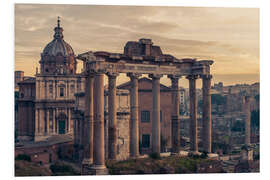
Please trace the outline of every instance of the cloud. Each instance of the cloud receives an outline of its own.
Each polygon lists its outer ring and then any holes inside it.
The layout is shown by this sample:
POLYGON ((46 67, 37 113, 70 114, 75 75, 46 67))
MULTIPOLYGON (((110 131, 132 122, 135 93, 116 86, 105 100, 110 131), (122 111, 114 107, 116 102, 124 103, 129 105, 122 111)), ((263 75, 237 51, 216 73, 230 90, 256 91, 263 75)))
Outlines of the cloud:
POLYGON ((70 5, 15 4, 15 68, 19 70, 27 69, 26 74, 34 74, 33 70, 27 66, 32 63, 26 64, 21 62, 31 62, 37 65, 40 58, 40 54, 47 43, 51 42, 54 33, 53 29, 56 25, 57 16, 61 16, 61 24, 64 29, 64 38, 73 48, 76 54, 91 50, 102 50, 112 52, 123 52, 123 48, 126 42, 131 40, 136 41, 141 38, 151 38, 155 44, 161 47, 163 53, 172 54, 178 58, 191 57, 205 59, 214 59, 215 62, 212 69, 214 74, 247 73, 253 74, 259 73, 259 9, 253 8, 217 8, 183 7, 119 6, 70 5))

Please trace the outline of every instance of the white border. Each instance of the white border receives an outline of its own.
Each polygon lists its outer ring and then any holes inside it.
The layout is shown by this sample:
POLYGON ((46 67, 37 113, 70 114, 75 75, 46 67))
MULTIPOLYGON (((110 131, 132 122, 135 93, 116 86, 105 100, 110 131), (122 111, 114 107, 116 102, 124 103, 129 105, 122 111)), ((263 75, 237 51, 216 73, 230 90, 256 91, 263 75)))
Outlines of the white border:
MULTIPOLYGON (((13 155, 14 151, 13 142, 13 131, 14 125, 13 121, 14 117, 13 112, 14 105, 13 103, 14 97, 13 93, 14 67, 14 3, 25 3, 66 4, 88 4, 127 5, 176 6, 223 7, 253 7, 260 8, 261 18, 261 40, 260 47, 261 53, 260 64, 261 70, 260 74, 261 78, 261 130, 261 162, 260 166, 261 173, 251 174, 210 174, 177 175, 141 176, 112 176, 90 177, 57 177, 57 179, 65 179, 82 178, 84 179, 93 178, 97 179, 102 178, 119 179, 156 178, 173 178, 177 179, 194 178, 220 179, 237 178, 253 179, 267 176, 269 164, 268 140, 269 136, 268 133, 269 121, 267 111, 267 104, 270 99, 269 96, 270 92, 268 80, 269 70, 268 70, 270 58, 269 57, 269 53, 270 46, 268 46, 270 39, 269 35, 270 31, 269 24, 270 10, 267 6, 267 1, 244 0, 180 0, 161 1, 153 0, 144 1, 142 0, 133 1, 119 0, 106 0, 94 0, 72 0, 68 1, 64 0, 41 0, 37 1, 25 0, 11 0, 9 1, 2 2, 1 7, 1 55, 1 79, 2 83, 1 88, 1 120, 2 122, 0 127, 1 137, 1 177, 5 178, 14 178, 14 164, 13 155)), ((27 179, 30 177, 22 178, 23 179, 27 179)), ((50 177, 43 177, 46 179, 50 177)))

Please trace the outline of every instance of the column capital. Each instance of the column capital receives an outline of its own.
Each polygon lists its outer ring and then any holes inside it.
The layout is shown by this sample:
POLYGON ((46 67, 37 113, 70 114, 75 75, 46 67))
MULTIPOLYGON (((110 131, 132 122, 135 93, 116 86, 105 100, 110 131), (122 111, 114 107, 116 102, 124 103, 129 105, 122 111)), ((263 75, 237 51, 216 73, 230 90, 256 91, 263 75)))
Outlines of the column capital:
POLYGON ((83 73, 83 75, 87 76, 91 76, 92 77, 96 75, 97 74, 104 74, 107 72, 103 69, 86 69, 83 73))
POLYGON ((136 73, 127 73, 127 75, 128 77, 138 79, 141 75, 142 74, 136 73))
POLYGON ((179 75, 175 75, 171 74, 166 76, 169 78, 172 79, 179 79, 183 76, 179 75))
POLYGON ((107 72, 106 75, 111 78, 115 78, 120 74, 117 72, 107 72))
POLYGON ((190 80, 194 80, 198 79, 198 75, 189 75, 185 77, 187 78, 186 79, 190 80))
POLYGON ((160 74, 149 74, 149 78, 155 79, 159 79, 164 75, 160 74))
POLYGON ((212 79, 212 75, 210 74, 203 74, 205 75, 200 75, 200 78, 208 80, 212 79))

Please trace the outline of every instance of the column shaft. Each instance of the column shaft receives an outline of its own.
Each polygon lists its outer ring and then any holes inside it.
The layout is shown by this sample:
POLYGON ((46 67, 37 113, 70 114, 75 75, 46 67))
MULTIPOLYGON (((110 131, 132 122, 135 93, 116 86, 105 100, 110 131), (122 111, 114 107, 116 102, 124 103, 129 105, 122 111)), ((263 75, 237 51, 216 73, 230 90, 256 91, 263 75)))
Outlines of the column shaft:
POLYGON ((202 77, 203 81, 203 89, 202 87, 203 93, 203 116, 202 120, 203 140, 203 148, 205 152, 211 153, 212 138, 211 119, 211 96, 210 92, 211 86, 211 75, 206 75, 202 77))
POLYGON ((191 76, 188 76, 189 82, 189 87, 190 105, 190 150, 196 152, 198 151, 198 142, 197 135, 198 137, 197 126, 197 106, 196 89, 196 80, 197 76, 193 75, 189 75, 191 76))
POLYGON ((104 74, 100 73, 96 73, 95 75, 94 88, 94 145, 93 154, 94 154, 93 158, 93 162, 95 166, 100 166, 105 167, 105 163, 104 140, 104 74))
POLYGON ((128 75, 131 79, 130 99, 130 106, 131 110, 130 123, 130 156, 134 158, 139 156, 139 131, 138 112, 138 79, 139 75, 138 74, 130 73, 128 75))
POLYGON ((56 117, 55 113, 57 113, 55 111, 57 110, 53 109, 53 134, 57 133, 56 132, 56 122, 55 115, 56 117))
POLYGON ((38 135, 39 130, 38 132, 39 126, 39 122, 37 121, 39 121, 38 117, 39 119, 38 115, 39 117, 38 109, 35 109, 35 135, 38 135))
POLYGON ((109 125, 108 132, 108 143, 109 143, 108 147, 109 153, 108 152, 109 159, 116 159, 117 143, 117 126, 116 128, 117 122, 117 112, 116 89, 116 74, 110 74, 108 75, 109 79, 109 85, 108 104, 109 125))
POLYGON ((168 76, 171 80, 172 87, 171 88, 171 100, 172 105, 171 124, 171 136, 172 152, 174 153, 178 153, 180 149, 180 119, 179 115, 180 113, 179 92, 179 76, 168 76))
POLYGON ((50 133, 50 124, 49 113, 49 109, 46 109, 46 116, 47 130, 47 135, 51 134, 50 133))
POLYGON ((161 75, 155 75, 151 74, 150 76, 152 79, 152 87, 153 91, 152 96, 152 110, 153 114, 152 123, 152 152, 155 153, 160 153, 160 81, 161 75))
POLYGON ((85 81, 85 104, 84 131, 84 163, 90 164, 93 160, 93 134, 94 136, 93 128, 94 108, 94 102, 93 98, 94 96, 93 92, 94 84, 94 78, 93 74, 88 74, 85 81))

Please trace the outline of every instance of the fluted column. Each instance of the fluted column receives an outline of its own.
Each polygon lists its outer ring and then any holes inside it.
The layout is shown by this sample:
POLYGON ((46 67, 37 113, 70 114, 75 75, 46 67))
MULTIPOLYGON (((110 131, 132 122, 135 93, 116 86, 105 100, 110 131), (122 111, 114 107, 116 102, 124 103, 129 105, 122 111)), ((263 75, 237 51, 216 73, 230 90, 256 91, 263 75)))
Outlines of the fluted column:
POLYGON ((39 121, 38 116, 38 110, 36 107, 35 112, 35 135, 38 135, 38 130, 39 126, 38 119, 39 121))
POLYGON ((118 75, 118 73, 109 73, 108 72, 109 86, 108 92, 109 90, 108 99, 108 117, 109 121, 108 130, 108 151, 109 149, 108 155, 109 159, 116 159, 117 143, 117 126, 116 128, 117 122, 117 110, 116 91, 116 78, 118 75))
POLYGON ((46 134, 49 135, 50 133, 50 124, 49 113, 49 109, 46 109, 46 121, 47 125, 46 123, 47 130, 46 134))
POLYGON ((93 164, 95 164, 91 167, 96 170, 99 169, 106 169, 105 164, 105 153, 104 148, 105 150, 104 141, 104 73, 98 72, 96 74, 95 72, 94 89, 94 139, 93 160, 93 164))
POLYGON ((250 115, 251 117, 250 112, 250 97, 248 96, 243 97, 245 98, 244 102, 244 106, 245 120, 245 145, 249 146, 250 144, 250 115))
POLYGON ((59 127, 58 120, 58 110, 56 107, 55 112, 55 122, 56 120, 55 127, 55 131, 57 135, 59 133, 58 129, 59 129, 58 125, 59 127))
POLYGON ((53 109, 53 134, 56 134, 56 114, 55 116, 56 112, 56 109, 53 109))
POLYGON ((130 156, 134 158, 139 156, 139 131, 138 112, 138 78, 141 76, 139 75, 141 74, 131 73, 126 74, 129 76, 131 80, 130 99, 130 106, 131 110, 130 123, 130 156))
POLYGON ((93 131, 93 127, 94 109, 94 99, 93 101, 94 95, 94 74, 90 73, 89 73, 86 78, 85 83, 85 105, 84 124, 84 141, 83 139, 84 145, 84 155, 83 164, 91 164, 93 161, 93 135, 94 135, 93 131))
POLYGON ((152 90, 153 88, 152 97, 152 110, 153 114, 152 123, 152 152, 155 153, 160 153, 160 79, 162 76, 163 75, 155 74, 150 74, 149 77, 152 78, 152 90))
POLYGON ((211 119, 211 92, 210 94, 211 86, 211 81, 212 75, 203 75, 202 78, 203 85, 202 89, 203 95, 203 111, 202 122, 203 138, 202 136, 203 144, 203 148, 205 152, 211 153, 212 145, 212 129, 211 124, 212 126, 211 119))
POLYGON ((179 88, 179 79, 181 76, 170 75, 167 77, 171 79, 171 101, 172 105, 171 124, 171 136, 172 152, 174 153, 178 153, 180 149, 180 107, 179 88))
POLYGON ((189 87, 190 105, 190 150, 196 152, 198 152, 198 139, 197 122, 197 110, 196 85, 196 79, 199 77, 195 75, 190 75, 186 77, 189 81, 189 87))

